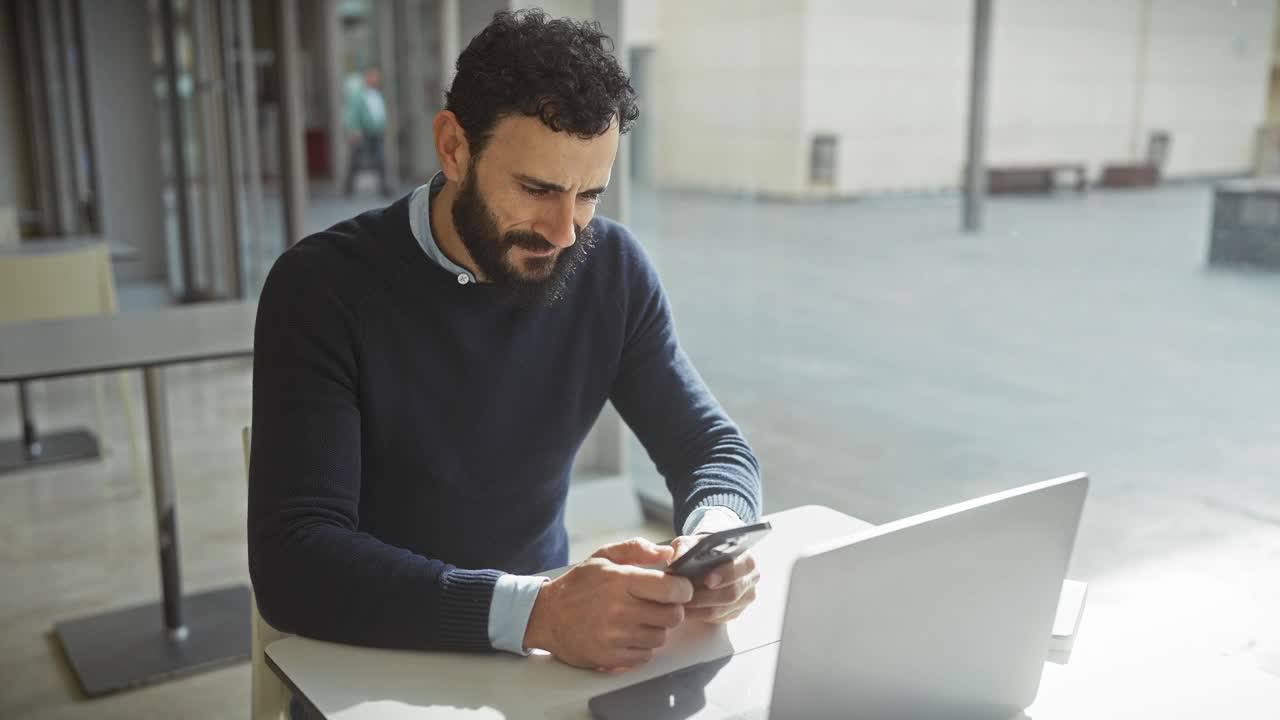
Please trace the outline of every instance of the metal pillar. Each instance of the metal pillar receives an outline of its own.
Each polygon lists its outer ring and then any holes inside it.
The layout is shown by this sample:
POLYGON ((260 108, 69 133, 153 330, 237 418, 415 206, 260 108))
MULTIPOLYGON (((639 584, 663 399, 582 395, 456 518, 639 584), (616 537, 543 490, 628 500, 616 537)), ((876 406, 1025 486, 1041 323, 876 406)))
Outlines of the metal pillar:
POLYGON ((381 79, 381 88, 386 110, 385 134, 383 139, 385 170, 387 187, 396 190, 400 187, 401 155, 400 137, 401 122, 399 110, 400 104, 397 91, 400 81, 400 74, 395 41, 396 31, 395 4, 391 2, 377 2, 373 6, 378 48, 378 63, 381 79))
POLYGON ((144 384, 154 490, 153 496, 157 529, 165 628, 172 638, 180 640, 187 638, 188 630, 184 623, 181 602, 181 580, 178 547, 176 543, 177 530, 175 509, 176 497, 168 429, 169 424, 167 395, 162 367, 144 369, 144 384))
POLYGON ((181 300, 188 302, 222 299, 233 292, 235 281, 229 278, 233 264, 228 245, 234 241, 234 219, 230 197, 234 192, 229 166, 229 146, 226 142, 227 109, 225 104, 226 82, 220 61, 221 45, 215 2, 211 0, 189 0, 188 7, 192 57, 194 136, 198 138, 199 167, 193 174, 193 191, 199 204, 200 242, 193 255, 200 288, 187 288, 181 300))
POLYGON ((218 3, 219 46, 223 80, 225 84, 225 106, 224 138, 228 152, 228 175, 227 192, 229 224, 226 240, 230 264, 229 288, 231 296, 243 299, 248 298, 244 264, 244 202, 243 193, 244 171, 243 114, 240 88, 241 76, 237 69, 235 8, 228 2, 218 3))
POLYGON ((84 51, 80 29, 80 6, 70 0, 61 0, 58 10, 59 18, 60 62, 72 157, 69 169, 71 173, 70 180, 75 193, 68 200, 73 223, 70 231, 75 233, 96 232, 102 230, 97 225, 99 217, 93 181, 95 160, 88 130, 84 51))
POLYGON ((32 177, 32 199, 38 214, 42 234, 58 234, 58 215, 56 208, 59 199, 55 183, 55 169, 52 157, 52 147, 57 141, 50 121, 47 100, 48 87, 43 78, 45 73, 41 43, 41 8, 29 2, 18 2, 13 4, 16 22, 14 35, 19 46, 22 72, 27 82, 22 82, 30 145, 32 177))
POLYGON ((336 0, 322 0, 314 6, 320 15, 321 29, 322 62, 324 77, 324 91, 330 163, 330 175, 336 189, 340 189, 348 159, 348 138, 343 116, 344 104, 344 82, 346 73, 345 50, 341 28, 341 18, 336 0))
MULTIPOLYGON (((630 138, 624 134, 620 139, 616 158, 611 174, 607 192, 601 199, 598 212, 620 223, 627 223, 630 213, 630 138)), ((602 29, 613 39, 615 56, 624 71, 629 73, 629 51, 623 19, 623 0, 593 0, 593 18, 600 22, 602 29)))
POLYGON ((992 0, 974 0, 974 14, 968 125, 968 144, 965 174, 963 229, 968 232, 976 232, 981 228, 982 208, 986 192, 985 151, 991 23, 992 0))
POLYGON ((41 51, 44 70, 42 80, 46 85, 47 121, 51 132, 50 158, 53 168, 52 178, 55 197, 54 210, 56 221, 53 234, 71 234, 79 230, 74 199, 76 195, 75 170, 77 147, 71 122, 72 110, 69 98, 71 92, 68 86, 70 81, 65 72, 64 53, 68 48, 62 47, 65 5, 55 2, 43 2, 37 6, 41 51))
POLYGON ((194 248, 192 234, 192 214, 188 189, 189 173, 186 153, 187 141, 181 101, 179 94, 179 74, 176 37, 175 0, 161 0, 159 5, 166 64, 166 87, 170 125, 172 166, 173 170, 173 188, 177 218, 178 244, 181 256, 183 292, 189 294, 195 287, 194 248))
POLYGON ((431 124, 436 99, 429 97, 428 88, 432 85, 431 78, 435 65, 435 40, 422 38, 424 28, 430 27, 425 0, 397 0, 397 47, 401 49, 400 60, 401 80, 398 84, 399 106, 404 149, 401 165, 401 180, 417 183, 427 180, 436 168, 436 162, 431 124))
POLYGON ((461 30, 461 17, 459 4, 460 0, 442 0, 439 13, 440 21, 441 76, 442 88, 446 89, 450 87, 456 70, 456 62, 461 50, 460 38, 461 30))
POLYGON ((300 62, 298 38, 298 0, 277 0, 275 5, 278 54, 275 69, 280 96, 279 102, 280 186, 284 224, 284 249, 299 241, 305 233, 304 221, 306 214, 306 174, 304 146, 303 106, 301 80, 303 69, 300 62))
POLYGON ((255 58, 249 0, 234 0, 239 72, 240 107, 243 113, 244 149, 244 181, 246 205, 245 261, 248 268, 245 272, 242 286, 245 296, 254 296, 265 274, 265 250, 262 239, 262 191, 261 146, 259 133, 255 58))

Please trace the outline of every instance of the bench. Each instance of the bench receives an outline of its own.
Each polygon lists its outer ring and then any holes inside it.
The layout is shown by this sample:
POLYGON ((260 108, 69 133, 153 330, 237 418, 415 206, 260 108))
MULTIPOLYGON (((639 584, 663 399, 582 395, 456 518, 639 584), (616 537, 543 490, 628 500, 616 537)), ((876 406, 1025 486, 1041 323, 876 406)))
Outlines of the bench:
POLYGON ((987 171, 987 192, 991 194, 1048 194, 1058 187, 1060 175, 1073 176, 1072 188, 1077 191, 1084 191, 1087 187, 1086 173, 1084 164, 1066 163, 1011 166, 988 166, 987 171))

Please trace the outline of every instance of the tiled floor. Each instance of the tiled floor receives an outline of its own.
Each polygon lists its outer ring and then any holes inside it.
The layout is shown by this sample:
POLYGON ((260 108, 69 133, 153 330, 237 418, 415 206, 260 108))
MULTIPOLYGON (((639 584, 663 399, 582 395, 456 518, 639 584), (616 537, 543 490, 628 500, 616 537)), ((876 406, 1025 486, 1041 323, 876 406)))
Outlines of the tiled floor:
MULTIPOLYGON (((1244 669, 1280 676, 1280 406, 1280 275, 1205 270, 1210 193, 1203 185, 1159 190, 997 201, 989 207, 987 232, 975 237, 957 233, 957 202, 946 196, 798 205, 672 193, 637 194, 633 226, 660 265, 686 349, 715 392, 746 431, 764 466, 768 509, 818 502, 878 522, 993 490, 1084 468, 1095 477, 1072 573, 1092 582, 1090 608, 1108 621, 1097 628, 1170 645, 1197 659, 1227 658, 1244 669)), ((249 674, 244 665, 93 701, 79 700, 47 631, 56 620, 152 600, 159 592, 149 488, 135 479, 121 422, 106 427, 108 454, 104 461, 0 477, 0 717, 245 717, 249 674)), ((250 370, 242 361, 173 368, 171 394, 183 567, 188 590, 245 580, 244 491, 238 429, 248 421, 250 370)), ((91 396, 83 379, 37 384, 36 405, 54 426, 93 421, 91 396)), ((0 435, 17 432, 10 390, 0 393, 0 435)), ((315 214, 348 215, 351 208, 313 204, 315 214)), ((654 482, 638 447, 632 458, 637 473, 654 482)), ((577 558, 602 540, 594 538, 574 546, 577 558)), ((665 528, 636 528, 657 538, 665 528)), ((109 405, 120 402, 108 383, 109 405)))

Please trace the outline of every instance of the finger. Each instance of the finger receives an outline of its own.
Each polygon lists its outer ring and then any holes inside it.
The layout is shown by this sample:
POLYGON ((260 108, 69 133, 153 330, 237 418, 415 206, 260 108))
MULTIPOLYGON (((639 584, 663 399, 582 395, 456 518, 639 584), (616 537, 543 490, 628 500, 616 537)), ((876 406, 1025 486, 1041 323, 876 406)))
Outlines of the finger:
POLYGON ((726 605, 711 605, 699 607, 686 607, 686 621, 700 621, 714 623, 722 623, 737 617, 756 600, 756 591, 753 586, 736 602, 726 605))
POLYGON ((716 624, 721 624, 737 617, 746 608, 736 605, 731 606, 713 606, 698 608, 693 608, 687 611, 687 617, 699 620, 705 623, 716 624))
POLYGON ((624 622, 635 625, 642 625, 654 627, 671 628, 679 626, 684 620, 685 614, 685 605, 677 603, 662 603, 644 600, 634 600, 622 616, 624 622))
POLYGON ((728 584, 713 590, 704 589, 696 590, 690 602, 685 605, 688 607, 696 607, 732 605, 744 597, 749 591, 753 591, 758 582, 759 574, 754 569, 751 573, 728 584))
POLYGON ((740 616, 750 604, 754 601, 756 596, 755 589, 751 588, 745 596, 731 607, 722 611, 717 614, 714 608, 708 621, 713 624, 721 624, 726 623, 740 616))
POLYGON ((698 607, 696 608, 687 608, 685 614, 686 622, 691 621, 698 621, 707 622, 718 609, 714 607, 698 607))
POLYGON ((687 603, 693 598, 693 584, 688 579, 658 571, 639 568, 629 568, 627 590, 635 598, 662 603, 687 603))
POLYGON ((649 662, 654 656, 654 650, 643 648, 616 648, 610 655, 607 662, 602 666, 623 671, 649 662))
POLYGON ((704 578, 704 586, 713 589, 730 583, 739 578, 744 577, 757 570, 756 561, 750 553, 745 553, 729 564, 718 566, 704 578))
POLYGON ((621 635, 618 645, 626 648, 647 649, 656 649, 666 644, 668 636, 667 628, 644 626, 636 626, 621 635))
POLYGON ((737 600, 740 594, 736 586, 730 586, 712 590, 696 590, 693 597, 685 606, 687 610, 699 608, 721 608, 731 604, 737 600))
POLYGON ((634 538, 629 540, 605 546, 597 550, 592 556, 604 558, 617 564, 628 565, 636 565, 669 562, 674 551, 671 547, 658 545, 648 540, 641 538, 634 538))
POLYGON ((699 586, 710 589, 718 588, 735 579, 733 573, 733 567, 731 562, 727 561, 715 566, 699 580, 699 586))
POLYGON ((712 617, 706 621, 711 624, 724 624, 739 617, 746 608, 739 608, 728 613, 712 617))
POLYGON ((687 535, 678 537, 671 541, 670 546, 674 549, 672 560, 673 561, 683 555, 700 541, 704 534, 687 535))

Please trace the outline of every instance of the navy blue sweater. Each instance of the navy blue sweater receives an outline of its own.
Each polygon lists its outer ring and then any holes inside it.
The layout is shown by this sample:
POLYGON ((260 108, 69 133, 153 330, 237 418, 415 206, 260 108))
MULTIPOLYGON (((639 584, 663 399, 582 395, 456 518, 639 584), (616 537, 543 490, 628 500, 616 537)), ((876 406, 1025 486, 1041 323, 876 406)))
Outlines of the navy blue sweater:
POLYGON ((675 499, 677 529, 693 507, 725 505, 749 522, 760 513, 758 465, 742 435, 711 395, 677 344, 669 308, 656 274, 637 242, 623 226, 599 217, 592 224, 599 242, 571 279, 563 301, 532 309, 498 286, 464 284, 427 258, 410 231, 407 198, 304 239, 277 260, 261 294, 256 326, 248 528, 249 566, 261 615, 282 631, 338 642, 393 648, 489 649, 488 617, 494 584, 501 573, 533 574, 568 562, 563 514, 573 458, 606 401, 612 401, 652 457, 675 499))

